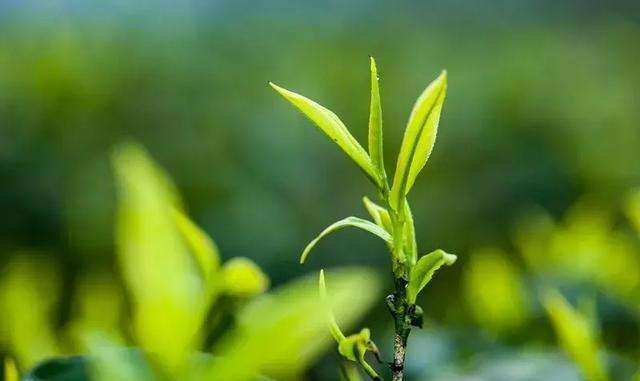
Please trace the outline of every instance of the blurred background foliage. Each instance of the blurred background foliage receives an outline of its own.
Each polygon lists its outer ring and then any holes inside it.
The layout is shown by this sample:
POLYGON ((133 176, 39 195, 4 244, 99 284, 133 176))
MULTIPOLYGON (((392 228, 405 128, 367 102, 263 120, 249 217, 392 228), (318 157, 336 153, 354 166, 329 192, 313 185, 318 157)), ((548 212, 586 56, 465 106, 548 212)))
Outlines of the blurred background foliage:
MULTIPOLYGON (((556 347, 556 336, 539 298, 549 288, 557 288, 575 307, 584 298, 594 300, 600 340, 613 379, 630 377, 640 358, 638 323, 640 276, 640 196, 629 196, 640 183, 640 43, 640 7, 637 2, 467 1, 336 2, 232 1, 49 2, 8 0, 0 2, 0 220, 2 349, 19 348, 21 357, 32 363, 51 353, 71 353, 75 347, 52 336, 82 328, 68 325, 78 313, 106 328, 113 326, 123 312, 120 272, 115 271, 115 190, 109 155, 118 142, 133 139, 145 146, 174 179, 193 219, 214 238, 224 259, 241 256, 256 261, 276 286, 322 266, 365 265, 384 270, 389 261, 381 244, 361 234, 340 234, 321 244, 317 257, 301 268, 296 261, 304 244, 329 222, 351 214, 365 216, 359 201, 371 188, 352 164, 299 114, 292 113, 266 86, 269 79, 314 98, 337 113, 362 143, 366 134, 369 81, 367 54, 376 56, 381 79, 387 158, 395 157, 412 103, 425 85, 446 67, 451 81, 436 148, 411 197, 419 242, 426 250, 440 247, 458 255, 459 262, 435 281, 420 299, 430 323, 411 337, 408 364, 412 379, 464 379, 473 375, 487 379, 578 379, 577 370, 556 347), (52 323, 50 332, 36 329, 52 323)), ((374 334, 390 336, 390 320, 381 302, 364 320, 374 334)), ((335 357, 327 356, 308 372, 309 379, 335 379, 335 357)))

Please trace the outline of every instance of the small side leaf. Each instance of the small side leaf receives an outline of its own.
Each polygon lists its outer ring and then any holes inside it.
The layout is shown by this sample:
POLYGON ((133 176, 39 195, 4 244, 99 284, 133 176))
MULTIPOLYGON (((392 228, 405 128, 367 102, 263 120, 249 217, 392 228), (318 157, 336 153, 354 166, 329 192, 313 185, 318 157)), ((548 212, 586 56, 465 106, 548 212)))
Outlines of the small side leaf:
POLYGON ((403 227, 404 241, 405 246, 404 251, 406 253, 408 260, 408 265, 412 267, 416 263, 417 259, 417 244, 415 234, 415 229, 413 217, 408 201, 405 199, 404 205, 405 211, 404 209, 405 222, 403 227))
POLYGON ((270 82, 271 87, 286 99, 313 122, 350 157, 354 160, 371 180, 379 187, 381 186, 381 181, 373 164, 367 153, 351 134, 338 116, 328 109, 313 101, 301 95, 278 86, 270 82))
POLYGON ((410 190, 417 176, 426 163, 434 146, 440 115, 446 93, 447 77, 445 70, 441 75, 426 88, 417 100, 411 113, 404 135, 397 161, 390 198, 391 205, 396 210, 402 207, 402 200, 410 190))
POLYGON ((331 225, 324 230, 305 247, 300 259, 300 264, 304 263, 309 253, 322 238, 331 233, 349 226, 356 227, 369 232, 381 238, 389 243, 392 242, 392 238, 389 233, 379 226, 370 221, 351 216, 336 222, 331 225))
POLYGON ((377 169, 378 173, 382 180, 386 178, 383 155, 383 142, 382 119, 382 113, 379 88, 379 80, 377 70, 376 63, 373 57, 370 57, 371 85, 370 113, 368 131, 368 148, 373 166, 377 169))
POLYGON ((373 219, 375 223, 386 230, 387 232, 392 233, 392 225, 389 213, 385 208, 375 203, 365 196, 362 200, 365 207, 370 215, 373 219))
POLYGON ((326 290, 326 286, 324 274, 324 270, 321 270, 319 277, 319 293, 321 302, 322 302, 327 314, 328 323, 330 332, 338 344, 346 338, 338 326, 330 304, 327 299, 326 290))
POLYGON ((455 262, 457 258, 455 255, 449 254, 441 250, 435 250, 435 251, 420 258, 411 270, 409 283, 407 287, 407 298, 410 304, 414 304, 419 293, 432 278, 434 273, 441 267, 444 265, 451 265, 455 262))

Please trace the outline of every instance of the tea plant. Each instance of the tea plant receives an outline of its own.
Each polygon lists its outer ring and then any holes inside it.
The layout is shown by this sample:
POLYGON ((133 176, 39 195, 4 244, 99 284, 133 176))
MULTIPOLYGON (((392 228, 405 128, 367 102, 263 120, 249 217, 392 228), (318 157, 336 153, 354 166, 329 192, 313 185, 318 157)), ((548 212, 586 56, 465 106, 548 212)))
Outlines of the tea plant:
MULTIPOLYGON (((457 256, 436 250, 419 258, 413 218, 407 197, 418 175, 426 164, 435 143, 440 116, 446 93, 447 75, 445 71, 424 90, 417 100, 410 115, 396 162, 396 167, 392 182, 388 181, 383 154, 383 128, 379 81, 375 60, 370 57, 371 90, 369 124, 368 129, 368 152, 359 144, 336 114, 310 99, 271 83, 274 89, 313 122, 355 162, 374 185, 381 205, 375 203, 367 197, 363 198, 364 205, 373 221, 351 216, 337 222, 328 227, 309 243, 302 253, 300 262, 304 263, 309 253, 320 239, 333 232, 351 226, 370 232, 385 241, 391 255, 391 268, 396 289, 387 297, 386 302, 395 323, 394 356, 390 365, 393 381, 403 380, 407 340, 413 327, 423 327, 423 310, 416 303, 417 296, 441 266, 454 264, 457 256)), ((330 314, 330 329, 338 344, 339 353, 348 360, 358 362, 372 379, 381 380, 379 374, 365 361, 364 354, 369 351, 377 355, 377 348, 371 339, 369 329, 364 329, 358 334, 344 336, 330 314)), ((320 291, 324 295, 324 279, 321 271, 320 278, 320 291)))

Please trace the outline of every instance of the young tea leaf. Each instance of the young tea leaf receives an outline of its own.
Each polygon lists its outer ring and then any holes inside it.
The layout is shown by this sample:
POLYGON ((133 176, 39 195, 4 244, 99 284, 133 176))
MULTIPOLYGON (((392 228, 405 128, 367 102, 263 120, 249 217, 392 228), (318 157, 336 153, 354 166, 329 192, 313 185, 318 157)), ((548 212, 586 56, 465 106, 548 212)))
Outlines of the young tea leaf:
POLYGON ((376 63, 373 57, 370 57, 371 87, 370 112, 368 131, 368 145, 369 153, 373 165, 377 170, 380 177, 383 182, 386 177, 383 156, 383 143, 382 120, 382 113, 379 88, 379 81, 376 63))
POLYGON ((346 338, 342 332, 337 324, 336 320, 330 305, 327 298, 325 278, 324 275, 324 270, 321 270, 319 277, 319 291, 320 299, 324 306, 326 310, 329 328, 332 335, 338 344, 346 338))
POLYGON ((392 242, 392 238, 389 233, 379 226, 367 220, 351 216, 336 222, 331 225, 324 230, 305 247, 300 259, 300 264, 304 263, 309 253, 322 238, 329 234, 341 229, 349 226, 356 227, 369 232, 381 238, 389 243, 392 242))
POLYGON ((390 198, 391 206, 398 211, 402 206, 402 200, 410 190, 417 176, 426 163, 434 146, 441 111, 446 93, 447 79, 446 70, 426 88, 417 100, 409 118, 398 157, 390 198))
POLYGON ((373 219, 375 223, 384 229, 391 234, 393 230, 392 224, 389 213, 385 208, 373 202, 367 197, 365 195, 362 200, 365 207, 370 215, 373 219))
POLYGON ((411 267, 416 263, 417 259, 417 244, 415 234, 415 229, 413 217, 408 201, 405 198, 404 205, 404 215, 406 220, 403 226, 404 242, 405 247, 403 251, 407 254, 408 264, 411 267))
POLYGON ((432 278, 434 273, 441 267, 444 265, 451 265, 455 262, 457 258, 455 255, 449 254, 441 250, 435 250, 435 251, 420 258, 411 270, 409 282, 407 289, 407 299, 409 303, 414 304, 419 293, 432 278))
POLYGON ((380 187, 382 183, 379 175, 367 153, 352 135, 342 121, 333 112, 317 103, 303 96, 278 86, 272 83, 269 83, 273 88, 313 122, 350 157, 352 158, 375 184, 380 187))

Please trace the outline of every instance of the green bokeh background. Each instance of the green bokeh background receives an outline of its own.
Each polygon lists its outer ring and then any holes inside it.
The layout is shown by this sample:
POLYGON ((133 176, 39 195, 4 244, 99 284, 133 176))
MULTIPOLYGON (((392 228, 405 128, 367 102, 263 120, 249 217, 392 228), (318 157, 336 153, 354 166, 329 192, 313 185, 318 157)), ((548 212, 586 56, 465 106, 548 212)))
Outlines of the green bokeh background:
MULTIPOLYGON (((514 226, 524 211, 536 205, 559 217, 584 194, 610 208, 618 208, 628 191, 640 183, 640 8, 637 2, 525 1, 367 1, 339 2, 233 1, 49 2, 8 0, 0 3, 0 249, 3 263, 13 254, 23 251, 45 253, 64 269, 67 295, 80 272, 113 264, 114 189, 108 154, 117 143, 131 139, 141 143, 174 178, 194 219, 216 240, 224 257, 248 256, 260 264, 276 286, 304 272, 346 264, 364 264, 386 271, 389 261, 383 244, 360 232, 338 234, 322 243, 304 268, 296 262, 301 249, 323 226, 348 215, 366 216, 359 198, 373 194, 371 185, 345 156, 267 86, 269 80, 310 97, 336 112, 361 142, 365 142, 369 91, 368 54, 376 57, 381 79, 387 171, 391 173, 410 108, 418 94, 443 68, 449 71, 449 89, 434 153, 411 193, 419 247, 426 252, 440 247, 459 256, 457 266, 440 274, 420 299, 433 327, 475 330, 464 303, 459 275, 474 248, 492 244, 511 249, 514 226)), ((611 308, 611 344, 630 354, 637 353, 637 328, 630 317, 611 308)), ((554 342, 551 332, 534 324, 531 334, 505 338, 516 346, 534 336, 540 341, 554 342)), ((389 320, 381 304, 367 319, 367 324, 382 331, 389 320)), ((60 309, 60 321, 67 315, 67 299, 60 309)), ((329 377, 320 370, 311 371, 311 377, 329 377)))

